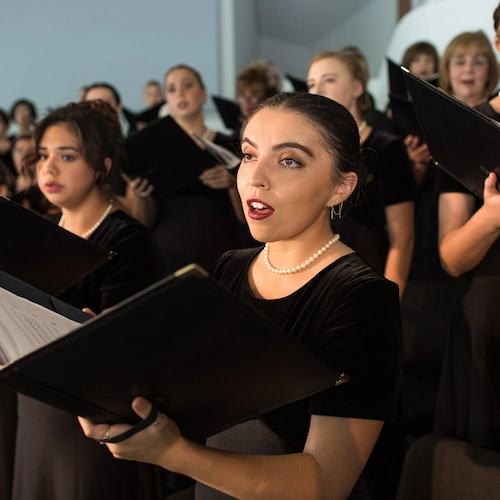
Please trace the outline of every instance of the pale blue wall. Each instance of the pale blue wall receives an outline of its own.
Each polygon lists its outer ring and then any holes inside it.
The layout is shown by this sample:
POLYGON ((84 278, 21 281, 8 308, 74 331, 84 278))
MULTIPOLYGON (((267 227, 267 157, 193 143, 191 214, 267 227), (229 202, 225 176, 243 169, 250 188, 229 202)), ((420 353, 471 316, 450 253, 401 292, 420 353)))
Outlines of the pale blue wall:
POLYGON ((169 66, 183 62, 194 66, 203 74, 209 92, 219 92, 219 17, 218 0, 83 0, 79 2, 72 0, 16 0, 2 3, 0 26, 1 55, 0 60, 0 107, 7 108, 19 97, 27 97, 33 100, 43 112, 48 106, 55 107, 76 99, 79 87, 97 80, 107 80, 117 87, 125 104, 132 109, 142 109, 142 85, 151 78, 162 80, 164 72, 169 66))

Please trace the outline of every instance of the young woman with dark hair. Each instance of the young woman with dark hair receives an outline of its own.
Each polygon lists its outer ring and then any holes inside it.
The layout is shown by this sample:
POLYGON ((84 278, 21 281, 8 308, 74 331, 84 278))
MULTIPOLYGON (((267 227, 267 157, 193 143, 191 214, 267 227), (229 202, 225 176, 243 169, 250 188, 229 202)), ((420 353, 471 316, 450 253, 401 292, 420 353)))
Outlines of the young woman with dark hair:
MULTIPOLYGON (((34 149, 25 160, 25 167, 34 175, 38 186, 47 199, 61 210, 60 214, 50 216, 54 223, 79 236, 116 253, 114 257, 87 277, 61 294, 59 298, 79 308, 90 307, 96 314, 104 311, 153 283, 162 276, 152 238, 146 227, 116 208, 113 183, 119 176, 121 134, 118 122, 106 103, 95 101, 58 109, 48 114, 36 127, 34 133, 34 149)), ((99 446, 90 446, 71 415, 26 397, 19 396, 17 441, 16 445, 13 498, 17 500, 117 499, 164 499, 162 476, 153 468, 112 461, 99 446)))
MULTIPOLYGON (((385 420, 394 418, 401 363, 400 329, 397 286, 374 273, 330 228, 330 212, 340 203, 347 201, 365 175, 360 152, 358 127, 350 114, 340 105, 329 99, 304 93, 289 96, 282 94, 269 99, 250 117, 242 135, 242 162, 238 174, 238 189, 245 207, 245 215, 254 238, 267 244, 263 247, 229 252, 218 262, 215 277, 241 299, 271 318, 293 338, 351 376, 350 382, 322 392, 298 404, 293 404, 231 428, 209 439, 206 447, 192 442, 182 436, 174 422, 164 415, 152 426, 119 444, 108 444, 110 451, 118 458, 154 463, 198 480, 196 499, 248 498, 299 499, 369 499, 361 474, 385 420)), ((81 423, 87 436, 100 441, 105 435, 114 437, 128 429, 126 425, 95 425, 82 418, 81 423)), ((133 408, 142 419, 150 412, 150 403, 141 397, 133 400, 133 408)))

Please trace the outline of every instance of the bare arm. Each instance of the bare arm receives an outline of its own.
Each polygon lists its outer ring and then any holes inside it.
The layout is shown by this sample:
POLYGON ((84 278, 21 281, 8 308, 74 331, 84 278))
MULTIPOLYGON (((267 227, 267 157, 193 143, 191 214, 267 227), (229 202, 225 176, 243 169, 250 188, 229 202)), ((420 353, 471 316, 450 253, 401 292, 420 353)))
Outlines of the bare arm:
POLYGON ((474 214, 475 196, 463 193, 442 193, 439 198, 439 249, 442 266, 449 274, 456 277, 476 267, 481 261, 500 233, 500 193, 496 187, 496 174, 492 174, 485 180, 484 197, 484 205, 474 214))
MULTIPOLYGON (((194 443, 181 436, 175 423, 164 416, 159 424, 148 428, 120 444, 107 444, 114 457, 156 464, 175 472, 181 473, 237 498, 246 499, 346 499, 353 488, 374 446, 383 425, 381 421, 321 416, 312 416, 309 434, 303 453, 275 456, 263 456, 245 455, 212 449, 194 443)), ((99 440, 108 429, 107 425, 94 425, 83 419, 79 419, 87 436, 99 440)), ((149 412, 150 403, 138 397, 133 404, 135 411, 144 419, 149 412)), ((127 429, 124 425, 113 425, 110 429, 111 437, 127 429)))
POLYGON ((389 249, 385 269, 384 276, 388 279, 396 283, 399 287, 399 296, 402 296, 410 270, 414 243, 414 201, 409 201, 387 206, 385 210, 389 240, 389 249))

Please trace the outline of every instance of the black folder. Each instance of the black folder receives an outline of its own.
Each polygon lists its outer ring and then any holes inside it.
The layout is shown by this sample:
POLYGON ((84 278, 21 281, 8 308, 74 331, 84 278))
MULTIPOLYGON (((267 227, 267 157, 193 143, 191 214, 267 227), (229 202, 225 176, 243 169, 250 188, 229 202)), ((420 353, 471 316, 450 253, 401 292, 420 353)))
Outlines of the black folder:
POLYGON ((215 165, 217 161, 205 150, 200 148, 194 141, 175 121, 172 117, 167 116, 152 123, 128 137, 125 141, 127 156, 127 164, 124 169, 125 173, 130 177, 140 177, 147 178, 154 186, 154 196, 158 197, 173 194, 196 180, 204 170, 215 165))
POLYGON ((233 130, 239 128, 241 125, 241 114, 239 106, 237 102, 215 95, 211 96, 215 104, 219 114, 223 121, 226 128, 233 130))
POLYGON ((75 307, 70 305, 63 301, 39 289, 34 287, 23 281, 7 273, 0 271, 0 287, 28 300, 64 316, 79 323, 83 323, 92 317, 92 316, 75 307))
POLYGON ((159 118, 158 117, 159 109, 166 103, 162 102, 156 105, 145 109, 135 114, 135 119, 136 123, 141 122, 148 124, 159 118))
POLYGON ((413 103, 409 100, 391 93, 389 95, 389 105, 391 109, 394 132, 400 137, 404 139, 409 135, 417 136, 422 140, 422 134, 414 107, 413 103))
POLYGON ((307 83, 304 79, 288 74, 286 74, 286 78, 288 78, 297 92, 308 92, 308 87, 307 83))
POLYGON ((394 127, 394 132, 402 138, 412 135, 422 138, 422 135, 411 99, 401 67, 388 58, 386 58, 389 77, 389 85, 390 89, 389 96, 389 106, 391 110, 394 127))
POLYGON ((405 71, 405 76, 420 126, 432 157, 435 162, 479 198, 483 199, 484 180, 492 170, 500 177, 500 126, 494 121, 455 98, 436 88, 431 84, 405 71))
POLYGON ((220 285, 196 265, 190 265, 120 304, 110 311, 88 321, 65 336, 17 360, 3 366, 0 370, 0 384, 66 411, 89 418, 96 422, 138 422, 130 407, 131 400, 139 395, 160 401, 160 409, 176 421, 184 435, 195 440, 201 440, 228 427, 267 411, 303 398, 348 380, 349 376, 341 374, 295 341, 220 285))
POLYGON ((409 101, 408 89, 406 83, 404 76, 401 71, 401 66, 397 64, 389 58, 386 58, 388 71, 389 83, 390 95, 396 96, 405 100, 409 101))
MULTIPOLYGON (((403 66, 397 64, 389 58, 386 58, 388 70, 390 94, 397 96, 411 102, 411 98, 409 94, 407 84, 403 73, 401 69, 403 66)), ((430 84, 436 87, 438 86, 438 78, 434 75, 435 77, 428 81, 430 84)), ((404 71, 408 71, 406 67, 404 71)))
POLYGON ((3 236, 0 245, 0 270, 12 275, 49 294, 56 295, 65 289, 79 281, 113 257, 114 253, 104 249, 63 229, 41 216, 3 197, 0 197, 0 219, 3 236))

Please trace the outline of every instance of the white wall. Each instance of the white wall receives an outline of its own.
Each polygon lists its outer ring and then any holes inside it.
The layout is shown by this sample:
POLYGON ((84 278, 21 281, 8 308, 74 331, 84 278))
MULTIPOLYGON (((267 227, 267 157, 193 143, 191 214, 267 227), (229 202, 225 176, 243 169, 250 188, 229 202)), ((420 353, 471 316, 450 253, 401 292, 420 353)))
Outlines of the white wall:
POLYGON ((65 0, 17 0, 12 2, 2 1, 2 14, 0 18, 0 33, 2 44, 0 88, 0 107, 9 108, 13 101, 21 97, 32 98, 42 111, 49 107, 55 107, 76 99, 78 89, 83 85, 98 81, 107 80, 118 88, 125 104, 132 109, 142 109, 142 85, 151 78, 162 80, 165 70, 172 65, 183 62, 192 65, 202 73, 210 92, 219 92, 219 19, 218 0, 120 0, 86 0, 78 3, 65 0))
POLYGON ((311 58, 311 49, 305 46, 297 44, 293 44, 269 37, 261 35, 259 37, 259 57, 265 59, 273 60, 285 73, 289 73, 295 76, 302 77, 306 75, 309 62, 311 58))
POLYGON ((313 54, 325 50, 338 50, 347 45, 357 45, 367 58, 371 75, 376 74, 382 62, 388 44, 397 21, 397 0, 374 0, 370 4, 360 10, 339 28, 336 28, 312 48, 313 54))
POLYGON ((281 66, 285 72, 298 76, 306 77, 308 66, 313 55, 324 50, 337 50, 347 45, 356 45, 366 54, 372 74, 376 74, 382 60, 393 30, 397 20, 397 2, 393 0, 375 0, 360 10, 340 26, 335 28, 318 42, 312 46, 288 43, 266 36, 259 35, 259 49, 260 57, 271 59, 281 66))

